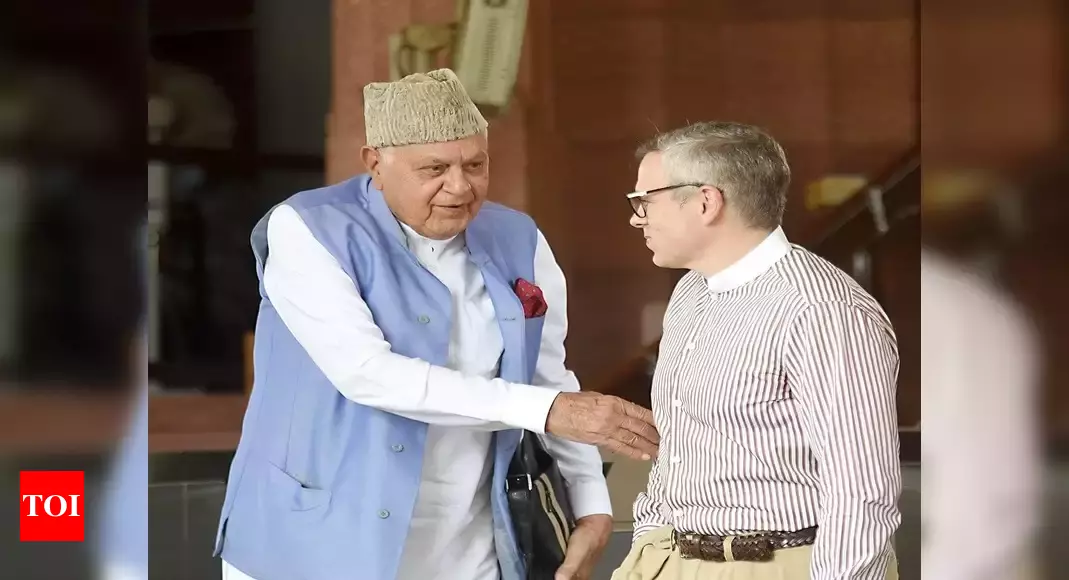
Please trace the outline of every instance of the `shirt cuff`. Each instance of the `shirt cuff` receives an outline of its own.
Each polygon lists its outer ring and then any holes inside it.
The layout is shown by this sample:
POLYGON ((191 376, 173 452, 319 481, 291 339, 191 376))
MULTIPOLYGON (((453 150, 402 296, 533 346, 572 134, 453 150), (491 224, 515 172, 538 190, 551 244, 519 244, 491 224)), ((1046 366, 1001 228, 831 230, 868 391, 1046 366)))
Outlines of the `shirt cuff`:
POLYGON ((577 520, 588 515, 602 514, 612 516, 611 500, 605 479, 590 479, 581 482, 569 483, 568 492, 574 515, 577 520))
POLYGON ((501 422, 539 434, 545 434, 547 417, 551 407, 560 390, 521 384, 511 384, 506 406, 501 413, 501 422))

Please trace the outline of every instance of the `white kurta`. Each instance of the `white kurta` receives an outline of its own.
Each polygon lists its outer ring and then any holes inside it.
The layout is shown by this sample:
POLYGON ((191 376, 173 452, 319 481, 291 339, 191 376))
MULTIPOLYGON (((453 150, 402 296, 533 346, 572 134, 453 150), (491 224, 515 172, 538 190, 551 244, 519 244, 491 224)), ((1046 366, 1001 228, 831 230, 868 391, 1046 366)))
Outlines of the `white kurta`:
MULTIPOLYGON (((403 227, 410 251, 452 292, 453 318, 448 370, 389 354, 389 348, 355 285, 329 252, 316 240, 294 209, 282 205, 273 212, 268 225, 268 256, 264 272, 265 290, 284 323, 341 393, 352 400, 429 423, 422 480, 398 576, 399 580, 496 580, 499 575, 494 547, 490 506, 491 440, 493 430, 530 426, 540 431, 557 392, 579 390, 577 379, 565 366, 564 341, 567 329, 565 278, 541 232, 535 255, 535 280, 548 304, 539 359, 532 382, 540 388, 512 384, 496 378, 503 344, 495 313, 479 270, 469 259, 462 235, 450 240, 431 240, 403 227), (417 363, 426 366, 424 383, 390 380, 399 376, 411 376, 417 363), (369 370, 391 388, 376 388, 368 383, 369 370), (489 415, 508 417, 506 422, 490 422, 474 418, 489 415), (442 393, 448 393, 449 410, 441 409, 442 393), (505 409, 492 414, 477 410, 491 406, 505 409), (455 413, 456 408, 472 409, 471 413, 455 413), (353 365, 362 365, 359 375, 352 372, 353 365)), ((595 448, 547 436, 543 438, 569 484, 570 497, 577 517, 592 514, 612 514, 600 456, 595 448)), ((224 563, 224 580, 244 580, 248 577, 224 563)))

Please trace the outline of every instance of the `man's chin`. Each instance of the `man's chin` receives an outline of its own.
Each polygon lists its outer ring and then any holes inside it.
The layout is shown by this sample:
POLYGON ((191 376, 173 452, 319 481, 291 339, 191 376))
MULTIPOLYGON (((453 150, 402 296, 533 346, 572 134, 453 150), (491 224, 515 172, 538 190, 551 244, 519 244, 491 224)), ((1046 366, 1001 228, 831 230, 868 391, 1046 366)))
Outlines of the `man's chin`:
POLYGON ((684 262, 675 256, 667 256, 663 254, 658 254, 657 252, 653 252, 652 261, 657 267, 668 269, 686 269, 687 267, 684 262))
POLYGON ((673 266, 664 257, 660 256, 655 252, 653 252, 652 257, 652 262, 657 266, 663 268, 670 268, 673 266))
POLYGON ((465 230, 470 221, 467 217, 460 219, 455 219, 439 220, 431 229, 431 237, 439 239, 449 239, 458 235, 465 230))

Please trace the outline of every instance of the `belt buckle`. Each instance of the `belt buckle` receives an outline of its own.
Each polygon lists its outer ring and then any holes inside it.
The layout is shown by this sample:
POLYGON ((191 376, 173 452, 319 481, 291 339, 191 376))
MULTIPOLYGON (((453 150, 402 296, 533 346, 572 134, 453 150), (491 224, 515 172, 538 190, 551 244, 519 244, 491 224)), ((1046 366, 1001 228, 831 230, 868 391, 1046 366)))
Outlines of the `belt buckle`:
POLYGON ((689 533, 678 535, 673 532, 673 548, 678 545, 681 558, 691 560, 696 560, 721 563, 726 562, 722 547, 718 550, 713 546, 709 545, 708 540, 711 540, 717 536, 708 536, 696 533, 689 533), (677 543, 677 537, 682 541, 677 543))

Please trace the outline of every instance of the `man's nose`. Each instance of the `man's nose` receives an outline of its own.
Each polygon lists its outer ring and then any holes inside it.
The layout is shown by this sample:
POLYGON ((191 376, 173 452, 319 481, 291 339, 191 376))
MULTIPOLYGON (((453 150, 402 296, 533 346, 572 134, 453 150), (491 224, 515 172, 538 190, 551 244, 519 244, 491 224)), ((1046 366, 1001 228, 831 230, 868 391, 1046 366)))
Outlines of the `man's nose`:
POLYGON ((630 225, 635 228, 642 228, 646 223, 646 219, 640 217, 633 213, 632 213, 631 217, 629 221, 630 225))
POLYGON ((456 195, 467 195, 472 189, 471 185, 460 166, 454 166, 449 169, 446 174, 445 184, 445 189, 450 193, 456 195))

